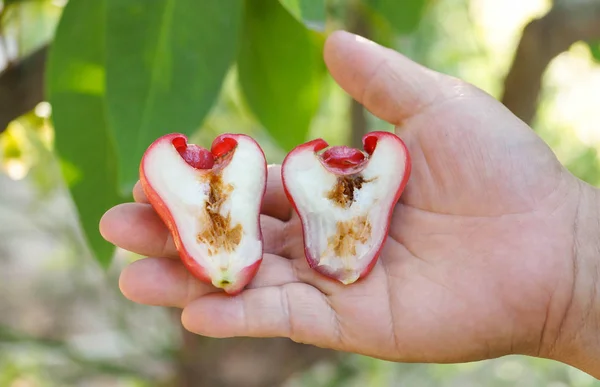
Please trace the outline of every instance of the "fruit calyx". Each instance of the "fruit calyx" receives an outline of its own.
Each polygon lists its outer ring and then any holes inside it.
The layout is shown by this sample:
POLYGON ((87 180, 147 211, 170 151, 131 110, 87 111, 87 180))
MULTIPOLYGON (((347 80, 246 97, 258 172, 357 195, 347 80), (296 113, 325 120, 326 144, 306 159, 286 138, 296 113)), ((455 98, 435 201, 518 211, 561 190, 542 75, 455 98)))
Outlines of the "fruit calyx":
MULTIPOLYGON (((319 157, 324 166, 329 170, 335 173, 348 175, 358 172, 363 168, 368 159, 364 152, 358 149, 345 146, 333 146, 320 153, 319 157)), ((315 153, 323 150, 328 147, 328 143, 321 139, 316 139, 297 147, 297 149, 312 148, 315 153)))
POLYGON ((364 151, 344 146, 332 147, 321 153, 328 145, 323 139, 317 139, 298 146, 288 154, 282 166, 282 176, 284 188, 302 223, 306 258, 311 267, 322 274, 346 284, 352 283, 368 274, 376 262, 387 235, 392 212, 410 176, 411 164, 407 148, 399 137, 389 132, 371 132, 363 137, 364 151))
POLYGON ((140 167, 140 179, 144 190, 150 202, 169 229, 184 265, 196 277, 232 294, 240 292, 254 276, 262 259, 262 237, 259 224, 259 212, 266 185, 266 161, 262 150, 255 141, 246 135, 236 134, 223 134, 214 140, 210 151, 197 145, 187 143, 187 136, 175 133, 160 137, 145 152, 140 167))

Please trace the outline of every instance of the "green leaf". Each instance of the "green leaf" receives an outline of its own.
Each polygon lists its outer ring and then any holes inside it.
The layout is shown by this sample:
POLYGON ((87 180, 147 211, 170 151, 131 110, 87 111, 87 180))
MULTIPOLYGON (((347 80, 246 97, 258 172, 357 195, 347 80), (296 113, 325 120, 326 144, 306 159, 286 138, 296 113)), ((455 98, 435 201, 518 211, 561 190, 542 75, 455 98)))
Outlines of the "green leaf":
POLYGON ((23 0, 3 0, 3 3, 4 7, 8 7, 18 3, 21 2, 25 1, 23 0))
POLYGON ((115 248, 102 238, 98 231, 98 222, 105 211, 122 200, 117 193, 117 169, 115 147, 105 117, 104 74, 104 13, 105 0, 70 0, 63 12, 49 56, 47 75, 47 87, 49 100, 53 108, 53 120, 55 127, 55 140, 56 148, 63 162, 70 166, 71 170, 66 177, 71 179, 74 172, 78 177, 69 188, 79 213, 80 220, 87 239, 98 261, 104 266, 109 266, 115 248))
POLYGON ((239 82, 248 105, 273 138, 287 151, 305 140, 313 117, 319 106, 320 89, 324 67, 321 56, 322 40, 316 38, 314 34, 307 30, 284 9, 278 2, 269 0, 247 0, 242 43, 238 60, 239 82))
POLYGON ((385 18, 393 29, 399 33, 403 34, 412 32, 418 25, 424 12, 428 2, 427 0, 366 0, 366 4, 374 11, 378 13, 381 17, 385 18))
POLYGON ((593 58, 598 62, 600 63, 600 41, 595 41, 597 42, 592 42, 588 43, 589 48, 593 58))
POLYGON ((116 139, 120 166, 119 178, 121 189, 128 191, 138 178, 138 167, 145 150, 156 138, 171 132, 190 134, 200 126, 219 94, 222 82, 236 54, 243 7, 242 0, 209 1, 189 0, 107 0, 107 98, 109 122, 116 139))
POLYGON ((305 24, 310 29, 321 32, 325 30, 326 10, 325 0, 279 0, 282 5, 299 21, 305 24))

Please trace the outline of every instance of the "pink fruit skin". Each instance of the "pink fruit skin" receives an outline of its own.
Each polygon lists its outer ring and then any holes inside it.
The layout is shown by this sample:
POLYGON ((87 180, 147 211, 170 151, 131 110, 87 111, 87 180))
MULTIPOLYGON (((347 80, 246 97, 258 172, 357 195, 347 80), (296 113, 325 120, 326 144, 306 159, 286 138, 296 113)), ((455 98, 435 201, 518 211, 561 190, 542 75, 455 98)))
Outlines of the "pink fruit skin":
MULTIPOLYGON (((169 230, 181 259, 184 265, 193 276, 206 283, 211 284, 211 279, 204 267, 199 264, 189 253, 183 244, 177 227, 173 217, 162 199, 153 188, 146 177, 144 160, 146 155, 156 145, 163 142, 171 142, 176 138, 183 138, 187 144, 188 137, 179 133, 171 133, 163 136, 154 141, 147 149, 142 159, 140 166, 140 181, 144 192, 150 203, 169 230)), ((262 261, 262 254, 259 259, 251 265, 244 269, 233 284, 225 289, 226 293, 233 296, 239 294, 254 277, 258 270, 262 261)), ((224 139, 233 139, 237 145, 237 138, 245 137, 253 141, 249 136, 238 134, 222 134, 213 141, 213 148, 218 144, 222 143, 224 139)), ((260 224, 260 217, 257 213, 258 237, 264 245, 260 224)), ((265 164, 264 186, 261 195, 261 200, 265 193, 266 189, 267 169, 265 164)))
MULTIPOLYGON (((397 203, 406 186, 410 176, 412 167, 411 160, 408 150, 405 144, 399 137, 392 133, 380 131, 375 131, 367 134, 362 138, 363 146, 366 152, 370 155, 373 153, 376 147, 376 142, 381 138, 387 137, 396 140, 403 149, 406 156, 405 161, 405 167, 403 179, 400 184, 395 194, 393 203, 397 203)), ((303 223, 304 222, 301 214, 292 196, 287 188, 284 172, 288 158, 298 151, 312 148, 313 152, 318 152, 326 148, 329 144, 322 139, 316 139, 298 146, 287 155, 282 164, 282 178, 285 194, 303 223)), ((311 255, 305 242, 305 256, 310 267, 324 276, 333 280, 340 281, 338 273, 329 270, 324 266, 319 266, 319 258, 311 255)), ((377 261, 386 239, 384 238, 383 242, 378 248, 371 259, 370 262, 360 274, 359 279, 366 277, 371 272, 377 261)), ((340 174, 348 174, 358 172, 351 165, 347 171, 342 168, 330 167, 325 166, 329 171, 340 174)), ((387 236, 395 204, 389 210, 386 223, 385 234, 387 236)), ((302 229, 304 241, 306 241, 306 232, 304 223, 302 229)))

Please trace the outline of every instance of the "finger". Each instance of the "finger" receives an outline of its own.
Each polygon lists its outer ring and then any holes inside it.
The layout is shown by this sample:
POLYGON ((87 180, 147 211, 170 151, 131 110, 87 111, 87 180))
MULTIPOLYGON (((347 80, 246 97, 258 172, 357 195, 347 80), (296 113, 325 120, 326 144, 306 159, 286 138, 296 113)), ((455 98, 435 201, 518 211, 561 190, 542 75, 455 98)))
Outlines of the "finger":
POLYGON ((452 78, 423 67, 395 51, 384 47, 356 35, 343 31, 338 31, 331 34, 326 41, 324 52, 325 61, 332 76, 341 87, 376 116, 399 127, 405 119, 415 115, 438 100, 450 98, 460 93, 460 83, 452 78))
POLYGON ((220 294, 206 295, 189 304, 182 313, 182 324, 187 330, 201 335, 220 338, 240 336, 261 337, 288 337, 294 341, 336 348, 339 340, 336 314, 330 307, 324 295, 312 286, 301 283, 290 283, 282 286, 277 286, 249 289, 234 297, 230 297, 220 294))
POLYGON ((285 193, 282 182, 281 175, 281 166, 277 165, 270 165, 268 168, 268 174, 266 191, 262 203, 261 212, 265 214, 281 220, 286 221, 290 219, 292 212, 292 207, 285 193))
POLYGON ((284 231, 286 226, 285 222, 270 216, 260 214, 260 223, 262 236, 264 245, 263 246, 263 252, 278 255, 284 255, 285 249, 285 242, 284 231))
POLYGON ((140 203, 149 203, 148 199, 144 192, 140 181, 138 180, 134 186, 133 191, 133 197, 135 202, 140 203))
POLYGON ((284 235, 284 244, 282 248, 281 255, 285 256, 291 259, 298 259, 305 260, 305 249, 304 238, 301 221, 297 214, 294 214, 291 220, 285 223, 283 231, 284 235))
MULTIPOLYGON (((194 277, 184 266, 181 261, 165 258, 146 258, 134 262, 125 268, 121 274, 119 284, 122 293, 129 299, 138 303, 157 306, 178 307, 182 308, 191 302, 207 294, 222 291, 209 284, 203 282, 194 277)), ((295 274, 291 261, 271 254, 265 254, 259 270, 247 287, 252 288, 276 286, 299 281, 295 274)))
POLYGON ((158 215, 149 204, 135 203, 124 203, 114 207, 105 213, 100 222, 100 231, 103 237, 108 241, 126 250, 134 252, 141 255, 152 256, 170 257, 175 258, 179 256, 169 231, 158 215))
MULTIPOLYGON (((154 256, 175 258, 179 257, 170 232, 158 215, 150 205, 138 203, 125 203, 114 207, 105 213, 100 222, 100 232, 106 240, 124 249, 145 256, 154 256)), ((261 214, 260 221, 264 244, 264 252, 280 255, 284 249, 284 222, 261 214)))
POLYGON ((189 301, 209 293, 219 291, 210 284, 199 281, 188 272, 180 261, 167 258, 145 258, 132 263, 123 270, 120 276, 119 285, 121 291, 125 297, 132 301, 143 304, 156 306, 177 307, 183 308, 189 301))

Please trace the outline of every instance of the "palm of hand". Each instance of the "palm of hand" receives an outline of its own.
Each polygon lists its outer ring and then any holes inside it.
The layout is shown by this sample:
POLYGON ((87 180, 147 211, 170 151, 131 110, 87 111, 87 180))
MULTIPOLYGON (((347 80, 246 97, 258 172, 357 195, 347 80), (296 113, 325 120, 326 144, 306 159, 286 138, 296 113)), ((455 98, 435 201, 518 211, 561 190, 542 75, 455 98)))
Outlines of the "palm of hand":
MULTIPOLYGON (((349 34, 338 35, 325 55, 333 75, 346 90, 381 118, 399 125, 398 132, 410 150, 414 172, 394 212, 388 237, 377 264, 369 276, 348 287, 325 278, 310 269, 305 261, 300 223, 283 196, 278 168, 271 169, 261 224, 265 241, 265 260, 248 289, 235 298, 225 297, 191 278, 178 262, 166 259, 150 259, 135 263, 122 274, 121 287, 127 296, 142 303, 184 307, 182 320, 187 329, 210 336, 285 336, 302 342, 394 360, 451 362, 481 359, 511 353, 535 353, 550 345, 569 297, 570 284, 564 282, 564 272, 571 271, 571 239, 577 195, 568 190, 570 177, 542 141, 533 132, 489 96, 447 78, 441 79, 396 54, 371 45, 353 42, 349 34), (435 99, 401 91, 434 88, 435 99), (354 70, 346 65, 354 61, 354 70)), ((103 234, 115 244, 144 255, 176 255, 163 226, 146 203, 117 208, 103 219, 103 234), (138 238, 125 232, 131 223, 146 225, 146 236, 138 238)))
POLYGON ((559 234, 569 235, 574 220, 569 218, 576 199, 565 200, 564 179, 568 178, 550 151, 526 126, 499 109, 498 114, 505 114, 503 133, 482 116, 469 116, 466 111, 489 102, 483 95, 457 96, 457 98, 429 107, 406 123, 400 133, 412 154, 413 168, 411 180, 393 215, 388 239, 373 272, 365 279, 351 286, 333 284, 311 272, 304 259, 298 218, 294 216, 286 227, 295 233, 286 246, 298 277, 325 295, 326 301, 318 303, 324 296, 315 294, 321 326, 296 326, 294 332, 299 340, 312 342, 315 336, 330 338, 328 346, 383 358, 419 361, 461 361, 487 358, 515 352, 531 353, 539 350, 553 292, 557 286, 568 288, 569 284, 558 284, 561 273, 570 268, 560 261, 570 253, 571 246, 559 234), (512 154, 505 152, 508 147, 520 150, 512 154))

